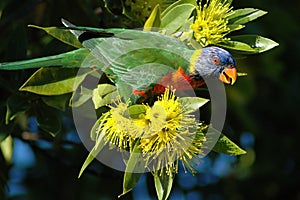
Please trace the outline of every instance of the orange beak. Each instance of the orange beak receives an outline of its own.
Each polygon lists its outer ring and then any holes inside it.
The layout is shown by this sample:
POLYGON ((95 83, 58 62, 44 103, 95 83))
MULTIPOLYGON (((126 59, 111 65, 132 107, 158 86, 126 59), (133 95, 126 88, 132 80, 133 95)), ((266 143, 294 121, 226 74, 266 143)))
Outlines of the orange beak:
POLYGON ((220 75, 219 78, 223 83, 229 84, 233 85, 236 81, 237 75, 236 68, 225 68, 220 75))

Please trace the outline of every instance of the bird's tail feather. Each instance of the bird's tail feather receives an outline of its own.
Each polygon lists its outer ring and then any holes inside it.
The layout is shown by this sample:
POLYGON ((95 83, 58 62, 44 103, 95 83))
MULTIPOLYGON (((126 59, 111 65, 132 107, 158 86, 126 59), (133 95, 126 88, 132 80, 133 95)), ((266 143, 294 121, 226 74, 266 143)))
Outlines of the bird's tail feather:
POLYGON ((81 48, 76 50, 56 55, 39 58, 32 59, 28 60, 18 61, 12 62, 0 63, 0 70, 20 70, 25 69, 36 68, 54 66, 58 66, 74 68, 78 68, 81 66, 81 62, 85 59, 89 52, 85 49, 81 48))

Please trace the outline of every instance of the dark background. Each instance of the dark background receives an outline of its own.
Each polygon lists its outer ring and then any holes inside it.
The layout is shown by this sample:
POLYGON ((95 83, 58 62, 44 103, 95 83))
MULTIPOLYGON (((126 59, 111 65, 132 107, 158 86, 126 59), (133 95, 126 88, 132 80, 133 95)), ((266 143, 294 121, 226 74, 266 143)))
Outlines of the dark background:
MULTIPOLYGON (((203 165, 199 167, 200 174, 196 176, 182 173, 176 178, 170 199, 205 199, 214 200, 231 199, 235 200, 252 199, 300 199, 300 181, 299 160, 300 122, 299 117, 300 105, 300 68, 299 64, 300 40, 300 1, 290 0, 288 4, 278 0, 254 0, 250 1, 242 0, 235 0, 233 4, 235 9, 245 7, 259 8, 269 12, 266 16, 248 24, 240 33, 257 34, 273 39, 281 45, 270 51, 257 55, 237 55, 238 71, 249 73, 247 77, 239 77, 237 83, 233 86, 226 86, 228 98, 227 120, 224 133, 248 152, 245 156, 233 157, 223 155, 211 154, 209 158, 204 159, 203 165)), ((54 139, 45 136, 41 142, 30 142, 15 134, 15 150, 13 158, 13 163, 10 167, 5 166, 1 156, 1 177, 9 177, 0 181, 7 186, 1 191, 0 198, 17 199, 35 200, 46 199, 85 200, 94 199, 116 199, 122 189, 122 173, 106 167, 95 161, 81 179, 77 178, 80 167, 88 153, 86 149, 79 142, 68 110, 63 118, 64 126, 63 132, 54 139)), ((95 0, 70 1, 50 0, 0 0, 0 12, 3 11, 0 20, 0 62, 12 61, 54 54, 71 50, 71 48, 48 36, 42 31, 27 27, 28 23, 43 26, 61 26, 60 18, 65 18, 78 25, 101 27, 139 27, 138 21, 133 23, 124 17, 116 17, 105 11, 103 2, 95 0)), ((0 71, 1 105, 5 104, 7 98, 15 92, 35 70, 18 71, 0 71)), ((127 195, 122 199, 156 199, 151 175, 145 175, 133 192, 127 195)), ((28 129, 32 132, 38 132, 35 119, 30 117, 28 129)), ((110 1, 115 13, 120 12, 118 4, 110 1)))

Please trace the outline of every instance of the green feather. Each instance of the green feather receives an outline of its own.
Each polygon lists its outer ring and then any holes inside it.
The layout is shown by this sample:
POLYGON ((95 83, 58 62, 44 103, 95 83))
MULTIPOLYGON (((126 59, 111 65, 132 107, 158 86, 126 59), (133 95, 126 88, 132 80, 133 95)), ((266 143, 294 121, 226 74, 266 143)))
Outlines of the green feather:
POLYGON ((60 66, 72 68, 78 68, 81 66, 81 62, 89 55, 89 51, 87 49, 81 48, 79 49, 57 55, 44 57, 21 61, 2 63, 0 63, 0 70, 17 70, 33 68, 47 67, 54 66, 60 66))

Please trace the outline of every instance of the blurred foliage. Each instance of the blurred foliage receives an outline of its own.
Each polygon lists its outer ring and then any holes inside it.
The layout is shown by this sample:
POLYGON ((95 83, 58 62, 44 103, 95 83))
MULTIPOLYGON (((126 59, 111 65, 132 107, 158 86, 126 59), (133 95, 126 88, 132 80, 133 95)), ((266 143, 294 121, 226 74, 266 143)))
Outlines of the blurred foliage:
MULTIPOLYGON (((240 34, 252 34, 257 32, 266 37, 276 40, 281 45, 276 49, 258 56, 237 57, 239 71, 247 72, 248 76, 239 78, 237 83, 232 87, 227 87, 228 102, 227 121, 224 132, 231 138, 237 138, 243 133, 247 132, 254 136, 255 140, 254 146, 244 146, 249 153, 244 157, 239 158, 232 172, 210 184, 199 185, 188 188, 174 182, 176 190, 184 195, 194 191, 200 191, 203 199, 217 198, 222 199, 299 199, 300 193, 297 186, 300 182, 299 162, 300 154, 297 149, 298 145, 300 128, 298 116, 300 97, 299 91, 300 81, 299 75, 300 71, 296 59, 300 51, 299 29, 300 17, 298 10, 300 6, 300 2, 295 0, 283 5, 280 0, 266 1, 254 0, 250 2, 243 0, 233 2, 235 8, 254 7, 270 12, 264 18, 248 25, 247 29, 240 30, 240 34)), ((63 116, 59 110, 48 106, 45 100, 39 96, 17 91, 20 86, 26 81, 35 70, 23 70, 21 71, 0 71, 0 78, 1 95, 0 100, 0 110, 1 122, 7 120, 6 112, 9 104, 20 106, 28 114, 14 119, 13 108, 9 117, 10 123, 0 127, 0 140, 4 139, 8 130, 12 130, 12 136, 25 144, 29 144, 36 160, 33 166, 24 168, 16 163, 10 163, 4 155, 8 148, 1 148, 0 163, 0 185, 6 185, 8 180, 12 186, 17 176, 23 176, 22 185, 26 188, 25 192, 14 195, 13 186, 0 191, 0 199, 5 199, 5 193, 8 199, 110 199, 120 194, 122 186, 122 174, 95 162, 88 168, 87 173, 80 179, 76 179, 83 161, 88 153, 80 143, 68 140, 69 135, 74 135, 70 109, 65 111, 63 116), (46 114, 51 119, 55 120, 49 128, 60 129, 59 134, 54 138, 48 136, 42 129, 37 130, 41 135, 37 138, 35 134, 25 134, 33 128, 25 120, 31 115, 37 116, 37 122, 42 123, 38 117, 46 114), (15 98, 23 100, 15 103, 15 98)), ((71 47, 63 44, 41 31, 27 27, 28 23, 45 27, 50 26, 61 26, 60 18, 65 18, 79 25, 107 28, 112 27, 139 27, 139 22, 133 22, 123 15, 120 1, 109 1, 109 5, 100 0, 67 1, 51 0, 0 0, 0 62, 26 59, 70 51, 71 47), (107 12, 104 6, 110 6, 111 12, 107 12)), ((132 194, 128 194, 122 199, 132 199, 132 194)), ((199 179, 204 181, 205 177, 200 175, 199 179)), ((150 190, 151 197, 156 193, 150 190)), ((213 154, 212 159, 217 157, 213 154)))

